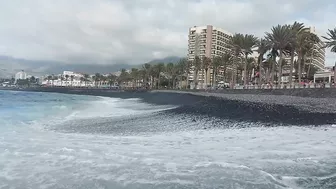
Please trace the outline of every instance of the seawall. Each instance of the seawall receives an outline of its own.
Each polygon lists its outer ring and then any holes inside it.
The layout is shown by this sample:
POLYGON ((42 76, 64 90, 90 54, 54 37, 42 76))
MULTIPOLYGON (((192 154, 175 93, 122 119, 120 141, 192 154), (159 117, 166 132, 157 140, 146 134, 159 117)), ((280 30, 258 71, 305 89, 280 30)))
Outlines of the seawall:
POLYGON ((245 122, 255 122, 262 123, 268 126, 283 125, 315 125, 336 124, 336 110, 335 89, 319 89, 271 90, 226 90, 213 92, 197 91, 171 91, 167 90, 153 91, 124 91, 93 89, 48 88, 32 88, 25 91, 46 92, 53 92, 70 94, 89 95, 120 98, 138 98, 145 102, 154 104, 165 105, 176 105, 177 108, 165 111, 166 113, 177 114, 186 114, 195 116, 195 118, 201 117, 216 118, 245 122))

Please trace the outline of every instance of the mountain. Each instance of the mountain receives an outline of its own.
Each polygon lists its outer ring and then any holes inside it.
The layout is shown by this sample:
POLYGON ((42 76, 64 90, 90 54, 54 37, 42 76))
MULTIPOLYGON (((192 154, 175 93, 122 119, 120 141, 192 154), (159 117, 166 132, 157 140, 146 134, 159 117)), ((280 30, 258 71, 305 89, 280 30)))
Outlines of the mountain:
POLYGON ((153 64, 158 63, 176 63, 183 57, 172 56, 167 57, 162 59, 155 59, 147 63, 153 64))
MULTIPOLYGON (((36 60, 38 61, 24 59, 20 59, 7 56, 0 56, 0 77, 12 77, 16 73, 23 70, 29 74, 29 75, 40 76, 47 74, 58 74, 64 71, 70 71, 86 73, 92 74, 97 73, 107 73, 114 72, 118 71, 122 69, 130 69, 133 67, 141 67, 141 65, 119 64, 104 65, 98 64, 69 64, 61 62, 54 61, 50 61, 36 60)), ((161 59, 156 59, 148 62, 151 64, 162 62, 162 63, 177 62, 181 57, 171 56, 161 59)))

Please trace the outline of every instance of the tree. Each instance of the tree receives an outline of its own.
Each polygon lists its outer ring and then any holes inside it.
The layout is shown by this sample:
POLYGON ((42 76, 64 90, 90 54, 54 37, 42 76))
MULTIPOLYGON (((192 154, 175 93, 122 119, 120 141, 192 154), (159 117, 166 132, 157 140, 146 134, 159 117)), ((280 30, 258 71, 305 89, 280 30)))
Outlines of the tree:
POLYGON ((72 75, 70 76, 71 86, 73 85, 74 75, 72 75))
POLYGON ((36 79, 33 75, 31 78, 30 76, 30 81, 29 82, 33 84, 36 84, 36 79))
MULTIPOLYGON (((278 68, 279 75, 278 80, 278 84, 282 83, 281 82, 282 70, 282 61, 285 49, 288 48, 288 47, 293 40, 294 36, 290 25, 279 25, 272 27, 271 32, 271 33, 266 32, 266 34, 265 38, 272 43, 273 50, 274 50, 278 51, 279 55, 278 68)), ((273 83, 273 78, 271 82, 273 83)), ((274 70, 273 67, 272 70, 274 70)))
POLYGON ((66 83, 66 87, 68 85, 68 81, 70 76, 66 74, 65 77, 66 83))
POLYGON ((52 75, 48 75, 47 77, 48 85, 53 78, 53 76, 52 75))
POLYGON ((263 60, 264 60, 264 56, 266 53, 266 52, 270 50, 271 46, 271 44, 265 39, 261 39, 257 42, 256 46, 257 48, 256 52, 257 51, 259 55, 258 58, 258 64, 257 68, 259 73, 258 82, 259 89, 261 87, 262 71, 261 69, 263 60))
POLYGON ((61 86, 63 86, 63 83, 64 77, 65 76, 61 75, 60 74, 61 86))
POLYGON ((88 82, 90 77, 89 74, 85 74, 83 75, 85 84, 84 83, 85 87, 87 87, 87 82, 88 82))
MULTIPOLYGON (((176 79, 181 82, 182 82, 185 77, 187 85, 188 87, 188 74, 190 69, 189 60, 188 62, 186 58, 181 58, 177 64, 176 67, 176 73, 177 77, 176 79)), ((175 85, 176 87, 176 84, 175 85)), ((181 85, 180 86, 181 88, 181 85)))
POLYGON ((150 74, 151 72, 151 65, 149 63, 145 63, 142 67, 142 68, 144 71, 145 76, 144 81, 144 82, 147 84, 145 85, 150 84, 150 86, 152 86, 152 82, 151 79, 152 79, 150 74))
POLYGON ((204 82, 207 88, 208 83, 207 79, 208 73, 208 71, 210 67, 212 62, 210 58, 205 56, 202 58, 202 62, 203 72, 205 71, 205 73, 203 75, 203 80, 202 80, 203 82, 202 87, 204 87, 204 82))
POLYGON ((124 85, 122 86, 125 87, 125 84, 129 82, 127 81, 130 81, 130 76, 128 72, 127 73, 126 69, 121 69, 121 72, 117 80, 120 86, 120 84, 124 85))
POLYGON ((254 76, 254 73, 257 67, 256 64, 255 58, 251 57, 248 57, 246 61, 244 66, 247 66, 244 69, 244 73, 246 68, 246 74, 245 74, 247 78, 245 78, 249 81, 253 80, 252 79, 252 73, 254 76))
POLYGON ((313 49, 315 44, 319 42, 319 39, 315 34, 311 33, 308 29, 300 33, 297 39, 298 46, 297 50, 298 54, 298 75, 299 83, 301 83, 302 72, 302 68, 303 66, 303 69, 306 62, 307 54, 313 49))
POLYGON ((244 35, 239 33, 237 33, 233 35, 230 42, 231 44, 230 43, 234 57, 233 63, 234 67, 234 72, 232 75, 232 87, 234 87, 236 83, 238 72, 238 67, 241 62, 238 61, 241 60, 241 55, 244 55, 242 54, 244 39, 244 35))
POLYGON ((160 81, 161 77, 161 73, 164 71, 165 67, 164 63, 159 63, 155 65, 154 65, 152 70, 155 78, 156 78, 157 83, 156 88, 159 89, 161 82, 160 84, 161 80, 160 81))
POLYGON ((168 83, 169 87, 175 88, 175 82, 177 75, 177 67, 173 64, 175 63, 168 63, 166 66, 166 70, 169 82, 168 83), (170 86, 171 85, 173 86, 170 86))
POLYGON ((132 85, 133 89, 135 87, 137 87, 139 74, 139 70, 136 68, 132 68, 130 74, 130 78, 132 81, 132 85))
POLYGON ((109 86, 112 87, 112 85, 114 85, 116 81, 117 77, 117 76, 113 74, 109 74, 108 77, 107 76, 109 86))
POLYGON ((298 40, 300 35, 307 30, 304 25, 303 23, 294 22, 291 26, 291 31, 293 35, 293 37, 288 47, 288 51, 291 57, 290 63, 289 78, 289 82, 291 88, 292 86, 293 71, 294 65, 294 57, 299 47, 298 40))
MULTIPOLYGON (((86 83, 85 82, 85 78, 83 77, 84 76, 80 77, 80 87, 82 87, 82 82, 86 83)), ((85 84, 84 83, 84 85, 85 85, 85 84)))
POLYGON ((193 79, 194 83, 194 89, 197 89, 198 85, 198 80, 199 72, 201 69, 202 65, 201 58, 200 60, 199 56, 196 56, 193 62, 193 69, 194 75, 193 79))
POLYGON ((248 56, 254 51, 252 50, 257 44, 258 38, 253 35, 245 34, 242 40, 242 44, 241 48, 243 53, 245 56, 244 73, 244 86, 247 85, 248 73, 248 56))
POLYGON ((328 30, 327 35, 328 36, 321 36, 326 40, 324 41, 325 45, 326 48, 331 48, 330 50, 332 51, 330 52, 336 53, 336 28, 332 29, 334 30, 330 29, 328 30))
MULTIPOLYGON (((326 48, 330 48, 331 50, 331 52, 336 53, 336 28, 332 29, 334 30, 330 29, 329 28, 327 35, 329 36, 324 36, 322 37, 326 40, 325 43, 326 45, 325 46, 326 48)), ((336 70, 334 70, 334 87, 336 87, 336 70)), ((335 68, 336 66, 336 61, 335 63, 335 68)))
POLYGON ((95 74, 92 78, 94 82, 96 87, 97 87, 101 84, 98 83, 101 81, 102 77, 100 76, 103 76, 99 73, 95 73, 95 74))
POLYGON ((20 86, 21 87, 29 87, 30 85, 29 79, 28 78, 26 79, 19 79, 16 81, 16 85, 20 86))
POLYGON ((222 64, 222 58, 219 56, 214 56, 213 59, 212 64, 213 72, 212 77, 213 75, 212 82, 212 87, 216 87, 215 86, 217 83, 217 77, 218 71, 222 64))

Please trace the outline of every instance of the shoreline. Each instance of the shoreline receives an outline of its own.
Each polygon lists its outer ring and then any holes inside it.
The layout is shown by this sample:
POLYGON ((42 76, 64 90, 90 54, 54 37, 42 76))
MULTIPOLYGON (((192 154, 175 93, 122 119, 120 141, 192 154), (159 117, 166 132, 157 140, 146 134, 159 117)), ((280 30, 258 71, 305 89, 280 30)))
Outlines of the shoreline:
MULTIPOLYGON (((53 88, 33 88, 17 90, 16 91, 44 92, 49 92, 66 94, 85 95, 97 96, 126 99, 136 98, 146 103, 158 105, 175 105, 178 107, 164 112, 181 115, 186 114, 195 116, 195 119, 208 118, 213 117, 228 120, 234 120, 240 122, 247 122, 262 123, 266 126, 281 125, 313 126, 324 125, 332 125, 336 124, 336 102, 334 98, 319 97, 317 98, 309 96, 303 97, 298 95, 296 96, 282 95, 279 92, 273 95, 263 94, 248 94, 238 93, 240 94, 218 92, 216 93, 201 91, 180 91, 164 90, 142 91, 129 91, 90 89, 53 88)), ((331 95, 330 90, 324 91, 325 96, 331 95)), ((317 95, 319 91, 314 90, 311 94, 317 95)), ((305 94, 303 93, 294 93, 297 94, 305 94)))
POLYGON ((98 88, 82 88, 60 87, 40 87, 20 88, 16 88, 0 87, 0 90, 22 91, 41 92, 45 92, 68 93, 72 94, 74 93, 78 94, 83 93, 83 94, 100 93, 114 93, 112 92, 121 93, 141 93, 145 92, 150 93, 164 92, 171 93, 177 93, 182 94, 182 93, 198 95, 202 95, 206 94, 214 96, 218 96, 218 94, 223 94, 248 95, 267 95, 280 96, 278 95, 287 96, 296 96, 306 98, 336 98, 336 88, 310 88, 288 89, 231 89, 209 90, 197 90, 191 89, 185 90, 157 89, 148 90, 146 89, 130 89, 122 90, 118 89, 98 88))

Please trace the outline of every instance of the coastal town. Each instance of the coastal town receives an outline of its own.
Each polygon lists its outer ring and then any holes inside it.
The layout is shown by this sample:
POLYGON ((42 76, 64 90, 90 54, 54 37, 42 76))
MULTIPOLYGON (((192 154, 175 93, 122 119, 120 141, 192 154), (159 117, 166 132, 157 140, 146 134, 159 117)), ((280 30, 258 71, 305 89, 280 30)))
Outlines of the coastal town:
POLYGON ((335 66, 326 66, 325 61, 326 49, 330 48, 333 53, 336 47, 336 28, 327 32, 325 36, 318 36, 314 27, 307 27, 302 23, 295 22, 290 25, 276 25, 262 38, 258 38, 254 35, 237 33, 233 34, 222 29, 211 25, 190 27, 188 35, 188 48, 187 57, 175 62, 164 63, 159 62, 140 65, 128 70, 122 69, 116 72, 96 73, 78 73, 74 70, 56 74, 48 74, 40 77, 30 75, 23 70, 17 73, 10 79, 2 79, 2 87, 74 87, 103 88, 142 88, 159 89, 163 88, 180 89, 214 89, 223 88, 240 89, 261 88, 265 89, 276 88, 335 87, 335 66))

